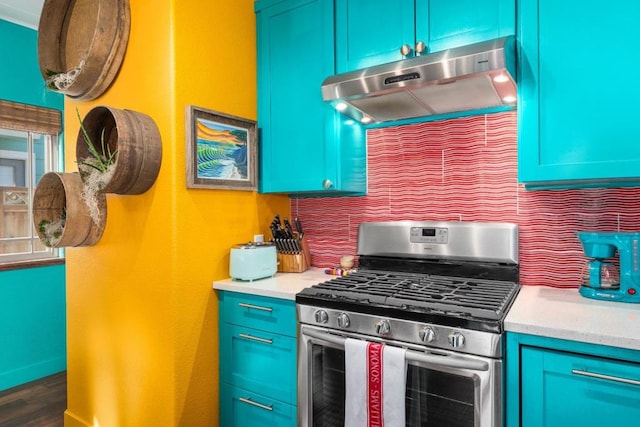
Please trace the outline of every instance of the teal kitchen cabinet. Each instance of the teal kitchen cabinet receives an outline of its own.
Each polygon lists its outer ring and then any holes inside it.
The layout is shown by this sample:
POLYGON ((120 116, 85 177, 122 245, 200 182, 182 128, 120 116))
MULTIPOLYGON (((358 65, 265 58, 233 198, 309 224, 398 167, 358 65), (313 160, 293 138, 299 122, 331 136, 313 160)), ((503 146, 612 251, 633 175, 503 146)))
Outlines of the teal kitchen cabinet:
POLYGON ((636 425, 640 419, 640 351, 615 348, 519 334, 507 333, 507 427, 563 427, 570 426, 593 427, 597 426, 618 427, 636 425))
POLYGON ((294 301, 219 290, 220 318, 220 425, 227 427, 264 426, 294 427, 296 423, 296 318, 294 301))
POLYGON ((401 47, 405 45, 410 49, 409 56, 414 56, 418 42, 423 42, 427 52, 434 52, 500 37, 515 34, 515 0, 402 0, 391 2, 383 0, 336 0, 336 47, 337 68, 340 73, 361 68, 402 59, 401 47))
POLYGON ((628 1, 612 1, 601 7, 588 7, 582 1, 520 0, 518 5, 519 39, 520 44, 518 89, 519 157, 519 181, 530 189, 591 187, 600 186, 624 186, 640 184, 640 121, 637 117, 637 103, 640 98, 640 82, 633 75, 640 64, 638 56, 630 53, 636 50, 640 3, 628 1))
POLYGON ((334 0, 301 0, 273 1, 263 0, 255 3, 257 24, 258 72, 259 181, 259 192, 264 193, 278 193, 328 195, 364 194, 366 190, 366 134, 360 125, 342 116, 322 100, 321 85, 325 78, 335 73, 334 0))

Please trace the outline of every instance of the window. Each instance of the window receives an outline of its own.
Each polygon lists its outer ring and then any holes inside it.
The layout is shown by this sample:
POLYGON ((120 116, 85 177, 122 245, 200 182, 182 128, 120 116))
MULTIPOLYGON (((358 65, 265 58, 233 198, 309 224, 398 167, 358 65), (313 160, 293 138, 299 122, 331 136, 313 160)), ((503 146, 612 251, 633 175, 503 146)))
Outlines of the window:
POLYGON ((25 261, 60 257, 59 249, 49 248, 42 244, 33 225, 31 206, 34 191, 40 179, 46 172, 60 170, 61 155, 59 134, 61 130, 61 111, 0 100, 0 264, 18 261, 25 261))

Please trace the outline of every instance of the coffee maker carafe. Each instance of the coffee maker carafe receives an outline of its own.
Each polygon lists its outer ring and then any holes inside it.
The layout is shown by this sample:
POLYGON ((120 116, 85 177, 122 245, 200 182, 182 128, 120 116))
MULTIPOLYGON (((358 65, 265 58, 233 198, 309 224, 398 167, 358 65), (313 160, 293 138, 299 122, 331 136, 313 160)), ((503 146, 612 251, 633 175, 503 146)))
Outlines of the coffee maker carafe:
POLYGON ((583 249, 587 257, 591 258, 583 273, 583 282, 579 290, 582 296, 595 299, 634 303, 640 303, 640 233, 618 232, 578 232, 577 234, 582 244, 583 249), (617 255, 619 259, 619 272, 614 262, 609 261, 617 255))

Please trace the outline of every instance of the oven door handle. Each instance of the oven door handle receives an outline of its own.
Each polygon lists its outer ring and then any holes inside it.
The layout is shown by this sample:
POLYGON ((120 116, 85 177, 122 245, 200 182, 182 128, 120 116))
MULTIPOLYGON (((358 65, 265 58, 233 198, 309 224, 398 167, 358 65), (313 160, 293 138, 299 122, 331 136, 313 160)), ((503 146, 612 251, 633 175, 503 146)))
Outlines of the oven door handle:
MULTIPOLYGON (((406 361, 421 362, 447 367, 461 369, 465 369, 477 371, 489 371, 489 365, 486 361, 467 359, 455 359, 450 356, 444 356, 440 355, 428 354, 412 350, 406 350, 405 357, 406 361)), ((301 325, 300 334, 344 347, 346 338, 328 333, 306 328, 301 325)))

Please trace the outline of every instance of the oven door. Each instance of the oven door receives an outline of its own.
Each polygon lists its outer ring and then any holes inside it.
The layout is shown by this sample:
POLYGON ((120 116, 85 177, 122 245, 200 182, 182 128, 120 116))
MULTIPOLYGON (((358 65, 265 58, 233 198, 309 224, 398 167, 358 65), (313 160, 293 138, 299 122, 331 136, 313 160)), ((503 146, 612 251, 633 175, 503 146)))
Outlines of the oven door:
POLYGON ((502 362, 498 360, 440 350, 431 350, 426 347, 381 340, 374 337, 347 333, 305 325, 300 325, 298 359, 298 427, 343 427, 345 410, 345 361, 344 342, 347 337, 380 342, 407 348, 407 372, 405 406, 407 427, 418 427, 427 425, 431 427, 502 427, 502 362))

